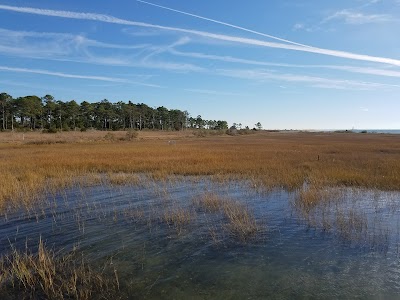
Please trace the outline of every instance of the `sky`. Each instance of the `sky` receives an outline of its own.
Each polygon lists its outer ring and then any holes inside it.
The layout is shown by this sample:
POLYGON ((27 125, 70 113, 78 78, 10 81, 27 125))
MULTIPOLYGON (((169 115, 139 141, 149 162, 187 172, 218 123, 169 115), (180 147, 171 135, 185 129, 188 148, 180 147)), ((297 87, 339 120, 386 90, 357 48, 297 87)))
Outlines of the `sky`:
POLYGON ((186 110, 193 116, 201 115, 203 119, 227 120, 229 124, 238 123, 251 128, 258 122, 266 129, 400 129, 400 0, 338 0, 334 1, 264 0, 239 1, 217 0, 188 1, 180 0, 115 0, 79 1, 43 0, 39 1, 19 0, 0 0, 0 92, 6 92, 14 97, 51 94, 58 100, 70 100, 96 102, 102 100, 144 103, 152 107, 164 106, 170 109, 186 110))

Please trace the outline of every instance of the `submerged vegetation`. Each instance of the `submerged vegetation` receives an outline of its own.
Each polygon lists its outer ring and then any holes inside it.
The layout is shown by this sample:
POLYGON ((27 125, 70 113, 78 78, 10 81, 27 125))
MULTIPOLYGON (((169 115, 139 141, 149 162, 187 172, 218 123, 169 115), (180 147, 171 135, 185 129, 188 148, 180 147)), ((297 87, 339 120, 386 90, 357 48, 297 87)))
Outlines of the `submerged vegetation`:
POLYGON ((116 294, 118 290, 118 278, 115 270, 115 277, 112 281, 105 275, 98 271, 93 270, 83 257, 79 257, 76 253, 71 253, 63 255, 58 255, 52 250, 47 249, 43 241, 40 239, 36 253, 26 248, 24 252, 13 248, 10 254, 6 255, 0 257, 0 294, 3 299, 96 299, 108 299, 116 294))
POLYGON ((224 226, 230 233, 232 235, 242 241, 245 241, 253 237, 261 230, 258 225, 254 216, 246 205, 238 201, 222 197, 214 193, 207 193, 195 200, 196 204, 207 212, 210 213, 223 213, 228 222, 224 226))

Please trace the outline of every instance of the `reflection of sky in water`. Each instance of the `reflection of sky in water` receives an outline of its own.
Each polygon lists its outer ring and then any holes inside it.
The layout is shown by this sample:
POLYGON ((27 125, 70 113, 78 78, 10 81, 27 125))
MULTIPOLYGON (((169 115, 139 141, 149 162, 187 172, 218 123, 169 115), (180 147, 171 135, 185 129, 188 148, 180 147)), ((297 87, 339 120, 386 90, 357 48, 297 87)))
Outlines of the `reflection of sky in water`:
POLYGON ((219 184, 204 180, 186 180, 167 183, 148 182, 142 185, 110 188, 103 186, 79 189, 71 189, 52 197, 41 208, 24 215, 9 215, 0 222, 0 251, 6 252, 11 243, 22 250, 26 244, 35 245, 40 235, 47 245, 67 252, 75 245, 98 265, 111 261, 118 270, 122 288, 130 294, 150 298, 230 298, 235 299, 252 298, 257 299, 272 295, 276 298, 309 297, 323 298, 362 297, 394 297, 400 292, 399 279, 399 198, 397 193, 380 193, 357 190, 342 190, 335 194, 338 200, 315 207, 306 214, 299 208, 295 195, 280 191, 257 193, 244 184, 232 183, 219 184), (226 229, 226 220, 221 213, 208 213, 194 204, 193 200, 207 192, 216 193, 223 197, 243 202, 255 215, 261 231, 257 238, 245 244, 234 239, 226 229), (191 221, 178 230, 162 222, 163 212, 180 207, 191 213, 191 221), (350 215, 363 224, 361 230, 355 230, 350 215), (338 226, 338 220, 346 225, 341 230, 338 226), (216 234, 216 240, 211 239, 210 230, 216 234), (342 232, 344 228, 354 232, 342 232))

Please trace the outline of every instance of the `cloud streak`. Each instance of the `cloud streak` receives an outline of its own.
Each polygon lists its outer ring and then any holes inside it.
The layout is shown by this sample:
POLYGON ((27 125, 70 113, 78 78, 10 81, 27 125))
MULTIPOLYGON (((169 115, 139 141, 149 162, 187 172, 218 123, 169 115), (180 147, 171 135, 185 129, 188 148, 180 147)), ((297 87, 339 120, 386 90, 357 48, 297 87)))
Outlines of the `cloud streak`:
POLYGON ((307 47, 289 44, 278 43, 227 35, 195 30, 173 27, 152 24, 140 22, 136 22, 102 14, 77 12, 54 10, 40 9, 28 7, 21 7, 4 5, 0 5, 0 9, 5 10, 24 13, 74 19, 86 20, 90 20, 123 25, 143 27, 177 32, 195 35, 207 38, 236 43, 254 46, 272 48, 291 50, 324 55, 348 59, 355 60, 373 62, 400 66, 400 60, 382 57, 373 56, 349 52, 313 47, 307 47))
POLYGON ((233 28, 250 33, 251 33, 265 37, 266 37, 283 42, 295 45, 305 47, 312 47, 307 45, 306 45, 295 42, 277 37, 275 36, 263 33, 239 26, 229 23, 209 18, 194 14, 175 9, 145 1, 141 0, 135 0, 138 2, 145 4, 174 12, 181 14, 187 15, 192 17, 204 20, 222 25, 233 28))
POLYGON ((64 73, 38 69, 19 68, 4 66, 0 66, 0 71, 11 72, 26 73, 30 73, 44 75, 59 77, 77 79, 81 79, 101 81, 120 83, 134 84, 160 88, 161 86, 150 84, 130 81, 122 78, 118 78, 101 76, 81 75, 64 73))
POLYGON ((344 20, 345 24, 359 25, 371 23, 382 23, 391 22, 395 20, 392 16, 385 14, 364 14, 360 12, 356 12, 348 10, 341 10, 328 17, 324 19, 322 23, 337 19, 340 20, 344 20))
POLYGON ((226 92, 217 91, 213 90, 203 89, 197 89, 187 88, 183 90, 185 91, 195 93, 205 94, 215 96, 249 96, 247 95, 238 93, 226 92))
POLYGON ((151 69, 159 69, 179 72, 202 71, 201 67, 185 63, 161 62, 153 61, 149 60, 150 57, 163 52, 169 48, 181 45, 187 40, 182 38, 172 45, 164 46, 151 46, 147 44, 129 45, 112 44, 90 39, 82 35, 77 35, 61 33, 46 32, 16 31, 0 28, 0 53, 11 56, 19 56, 37 59, 43 59, 103 65, 127 67, 135 67, 151 69), (121 51, 117 52, 112 50, 108 56, 103 54, 100 56, 93 54, 90 48, 103 48, 121 51), (153 52, 144 58, 140 59, 140 56, 146 55, 149 51, 153 52), (122 51, 126 52, 128 51, 129 55, 118 53, 122 51), (138 50, 134 52, 128 50, 138 50))
POLYGON ((400 88, 400 85, 385 84, 381 83, 349 80, 344 80, 332 79, 314 76, 300 75, 280 73, 277 73, 266 70, 248 70, 226 69, 220 69, 216 71, 218 75, 235 78, 245 79, 257 82, 267 82, 274 81, 307 84, 312 87, 333 89, 352 90, 368 90, 400 88))
POLYGON ((91 39, 87 38, 83 35, 77 35, 65 33, 46 32, 24 31, 17 31, 0 28, 0 37, 7 39, 14 39, 12 40, 27 38, 36 38, 53 39, 57 41, 67 41, 76 45, 83 45, 89 47, 107 48, 116 49, 141 49, 149 46, 148 44, 132 45, 125 45, 106 43, 91 39))
POLYGON ((321 67, 337 70, 345 71, 355 73, 363 74, 380 76, 393 77, 400 78, 400 71, 398 71, 383 69, 372 68, 364 67, 343 66, 334 66, 330 65, 326 66, 322 65, 321 67))
POLYGON ((371 75, 400 78, 400 71, 397 71, 385 69, 362 67, 358 67, 342 65, 306 65, 294 64, 276 63, 253 60, 246 59, 229 56, 221 56, 217 55, 194 52, 185 52, 179 51, 175 49, 168 49, 169 53, 179 56, 201 59, 213 60, 225 62, 236 63, 240 64, 253 65, 273 67, 292 68, 313 69, 327 69, 336 70, 354 73, 371 75))

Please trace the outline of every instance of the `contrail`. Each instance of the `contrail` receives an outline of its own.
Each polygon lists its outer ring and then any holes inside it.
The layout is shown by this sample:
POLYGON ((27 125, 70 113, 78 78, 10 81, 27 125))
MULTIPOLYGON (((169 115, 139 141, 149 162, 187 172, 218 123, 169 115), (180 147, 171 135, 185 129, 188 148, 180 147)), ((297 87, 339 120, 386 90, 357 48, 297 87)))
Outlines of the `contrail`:
POLYGON ((138 82, 135 82, 124 79, 118 78, 99 76, 92 76, 73 74, 64 73, 45 70, 39 69, 17 68, 5 66, 0 66, 0 71, 24 73, 29 73, 53 76, 66 78, 83 79, 102 81, 120 83, 124 83, 140 85, 152 87, 160 88, 160 86, 138 82))
POLYGON ((385 69, 381 69, 366 67, 357 67, 342 65, 304 65, 298 64, 276 63, 261 61, 245 59, 229 56, 223 56, 193 52, 182 52, 172 48, 167 50, 170 53, 177 56, 189 57, 203 59, 215 60, 219 61, 237 63, 251 65, 266 66, 271 67, 298 68, 310 68, 314 69, 316 68, 337 70, 355 73, 373 75, 391 77, 395 77, 400 78, 400 71, 397 71, 385 69))
POLYGON ((246 28, 229 23, 224 22, 209 18, 194 14, 167 7, 141 0, 135 0, 138 2, 142 3, 156 7, 175 12, 186 15, 205 20, 226 26, 244 31, 258 35, 266 37, 283 42, 299 46, 313 48, 312 46, 307 45, 298 43, 288 40, 271 35, 270 35, 256 31, 246 28))
POLYGON ((20 72, 21 73, 30 73, 46 75, 53 76, 68 78, 84 79, 95 80, 103 81, 114 82, 126 83, 127 81, 123 79, 117 78, 98 76, 92 76, 80 75, 64 73, 38 69, 17 68, 4 66, 0 66, 0 71, 20 72))
POLYGON ((247 70, 239 69, 241 70, 229 69, 217 69, 217 74, 228 77, 248 79, 255 80, 265 80, 267 81, 272 80, 276 80, 290 82, 308 83, 312 86, 317 87, 327 88, 344 89, 357 89, 368 90, 372 88, 400 88, 400 85, 392 84, 388 84, 372 82, 356 81, 351 80, 331 79, 327 78, 303 75, 298 75, 287 73, 278 74, 270 71, 251 70, 247 70))
POLYGON ((208 38, 225 41, 255 46, 274 48, 290 50, 313 53, 349 59, 388 64, 398 66, 400 66, 400 60, 353 53, 349 52, 326 49, 314 47, 307 47, 295 45, 263 41, 261 40, 245 38, 235 36, 231 36, 195 30, 173 27, 152 24, 127 20, 122 19, 107 15, 94 13, 88 13, 65 11, 42 9, 27 7, 20 7, 4 5, 0 5, 0 9, 24 13, 40 15, 74 19, 89 20, 124 25, 158 29, 170 31, 186 33, 208 38))

